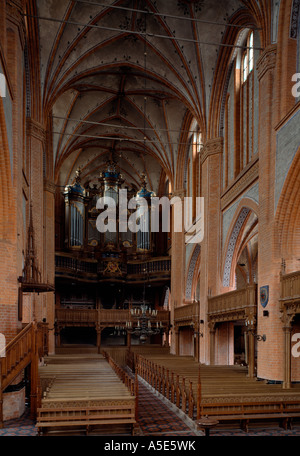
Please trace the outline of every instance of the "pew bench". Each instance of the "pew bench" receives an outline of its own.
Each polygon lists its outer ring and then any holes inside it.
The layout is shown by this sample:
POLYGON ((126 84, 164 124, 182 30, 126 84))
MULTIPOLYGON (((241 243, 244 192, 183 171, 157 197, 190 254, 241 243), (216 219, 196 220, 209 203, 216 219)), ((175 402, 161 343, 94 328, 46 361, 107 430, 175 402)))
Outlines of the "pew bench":
POLYGON ((36 426, 39 436, 50 430, 61 431, 64 429, 68 428, 74 431, 84 429, 87 435, 92 428, 100 428, 104 425, 130 425, 131 434, 133 435, 136 423, 135 414, 135 403, 133 399, 131 403, 123 405, 107 405, 93 406, 69 407, 53 408, 42 407, 37 410, 37 421, 36 426))
POLYGON ((209 403, 201 404, 201 416, 207 416, 210 418, 214 418, 219 421, 219 423, 231 421, 235 422, 239 420, 241 429, 248 433, 250 421, 263 421, 278 420, 280 427, 286 430, 292 428, 292 422, 293 418, 300 418, 300 404, 298 401, 268 402, 258 402, 220 403, 209 403))

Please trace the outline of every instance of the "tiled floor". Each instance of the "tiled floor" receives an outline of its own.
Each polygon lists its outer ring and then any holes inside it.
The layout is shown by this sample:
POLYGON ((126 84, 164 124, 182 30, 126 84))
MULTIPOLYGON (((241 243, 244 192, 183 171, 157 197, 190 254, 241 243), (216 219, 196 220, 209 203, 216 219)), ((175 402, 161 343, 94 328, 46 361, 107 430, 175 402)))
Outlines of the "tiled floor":
POLYGON ((139 394, 138 409, 139 423, 142 433, 146 436, 150 435, 171 436, 193 436, 197 435, 192 429, 171 410, 164 402, 157 398, 143 382, 139 382, 139 394))
MULTIPOLYGON (((166 402, 159 399, 155 393, 154 394, 142 380, 139 384, 139 423, 142 436, 159 436, 163 437, 178 436, 184 437, 189 436, 205 435, 200 431, 193 430, 188 421, 184 421, 168 406, 166 402)), ((237 427, 224 429, 218 428, 213 429, 210 434, 212 437, 219 436, 225 437, 242 436, 300 436, 300 422, 294 425, 292 430, 284 430, 274 423, 274 425, 255 427, 250 426, 248 434, 242 431, 237 427)), ((28 409, 20 419, 5 422, 5 427, 0 430, 0 436, 37 436, 35 424, 30 418, 28 409)))

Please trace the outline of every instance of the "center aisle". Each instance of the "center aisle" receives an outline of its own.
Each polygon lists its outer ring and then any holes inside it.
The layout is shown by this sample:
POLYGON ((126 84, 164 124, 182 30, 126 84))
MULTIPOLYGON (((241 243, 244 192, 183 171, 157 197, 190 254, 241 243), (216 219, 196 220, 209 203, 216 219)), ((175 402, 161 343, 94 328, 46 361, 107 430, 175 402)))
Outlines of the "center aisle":
POLYGON ((191 436, 204 435, 200 432, 195 432, 168 406, 153 393, 150 391, 149 387, 145 386, 141 380, 139 380, 139 388, 138 417, 138 421, 141 431, 141 435, 148 436, 191 436))

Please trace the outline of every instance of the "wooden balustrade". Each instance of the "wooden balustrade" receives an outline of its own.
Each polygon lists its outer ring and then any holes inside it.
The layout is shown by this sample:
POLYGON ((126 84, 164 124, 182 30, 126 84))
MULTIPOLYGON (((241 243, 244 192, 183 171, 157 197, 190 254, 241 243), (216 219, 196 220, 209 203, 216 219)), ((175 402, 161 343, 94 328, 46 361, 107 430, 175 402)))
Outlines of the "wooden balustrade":
POLYGON ((33 343, 33 337, 32 333, 33 329, 33 324, 28 324, 6 347, 5 352, 5 356, 2 360, 2 389, 6 388, 16 375, 15 373, 16 367, 21 364, 26 364, 30 358, 31 354, 34 350, 33 343))
POLYGON ((125 322, 130 320, 130 313, 129 309, 99 309, 99 320, 101 323, 117 323, 115 324, 121 323, 125 323, 125 322))
MULTIPOLYGON (((65 271, 71 274, 88 274, 95 277, 98 274, 102 275, 105 270, 106 262, 104 261, 99 263, 95 260, 89 259, 78 259, 66 254, 57 253, 55 256, 55 265, 57 270, 61 273, 65 271)), ((140 275, 144 276, 145 274, 170 273, 171 269, 171 261, 170 257, 157 257, 159 258, 154 258, 144 261, 139 260, 126 263, 117 263, 123 274, 134 275, 140 275)))
POLYGON ((256 309, 257 297, 257 284, 252 284, 254 285, 249 285, 245 288, 218 295, 213 297, 208 297, 208 316, 211 318, 221 315, 223 316, 235 314, 235 319, 244 318, 246 309, 252 308, 254 310, 256 309))
POLYGON ((191 321, 189 322, 198 321, 199 317, 199 302, 194 302, 196 303, 192 303, 181 306, 174 309, 174 319, 175 323, 184 322, 191 321))
POLYGON ((29 365, 31 366, 31 416, 35 417, 37 408, 41 401, 41 394, 42 394, 40 381, 38 375, 38 359, 48 353, 48 325, 44 323, 36 323, 34 322, 29 324, 12 340, 8 344, 5 348, 5 357, 0 358, 0 428, 3 422, 2 393, 23 370, 29 365))
POLYGON ((145 273, 150 274, 165 272, 171 272, 171 261, 170 257, 160 257, 158 258, 153 258, 143 262, 139 261, 132 262, 128 262, 127 271, 129 275, 145 275, 145 273))
POLYGON ((283 300, 300 299, 300 271, 296 271, 288 274, 283 274, 280 276, 281 288, 281 299, 283 300))
MULTIPOLYGON (((129 309, 72 309, 56 308, 56 320, 58 325, 96 325, 97 323, 101 325, 124 325, 124 329, 127 321, 131 321, 132 319, 131 314, 129 309)), ((155 322, 160 321, 164 324, 169 324, 170 312, 166 310, 158 310, 157 315, 153 320, 155 322)))
MULTIPOLYGON (((145 358, 139 354, 136 355, 137 363, 137 368, 139 375, 159 393, 179 408, 192 419, 199 416, 201 395, 200 395, 195 399, 193 388, 193 383, 189 379, 189 384, 186 386, 186 378, 182 376, 182 377, 166 368, 155 363, 145 358)), ((198 384, 197 392, 201 392, 201 385, 198 384)), ((200 374, 199 376, 198 382, 200 382, 200 374)))
POLYGON ((80 323, 85 324, 94 324, 98 318, 98 314, 96 309, 64 309, 56 309, 56 320, 61 324, 69 324, 67 323, 78 324, 80 323))
POLYGON ((136 397, 135 398, 135 415, 136 423, 138 420, 138 382, 137 371, 136 371, 134 380, 122 367, 121 368, 107 352, 103 351, 102 353, 105 358, 121 380, 125 385, 128 389, 131 395, 136 397))

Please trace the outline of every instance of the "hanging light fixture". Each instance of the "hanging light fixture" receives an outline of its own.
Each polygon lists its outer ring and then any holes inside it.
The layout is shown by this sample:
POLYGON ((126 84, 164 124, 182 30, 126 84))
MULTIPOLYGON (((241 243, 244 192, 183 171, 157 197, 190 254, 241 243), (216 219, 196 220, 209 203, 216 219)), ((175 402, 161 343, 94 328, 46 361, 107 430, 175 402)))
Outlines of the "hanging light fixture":
POLYGON ((147 339, 151 336, 161 334, 164 332, 162 322, 157 320, 157 310, 152 308, 146 304, 145 294, 146 292, 146 279, 147 271, 144 267, 145 277, 144 281, 143 298, 143 302, 140 308, 131 308, 131 320, 126 322, 126 328, 127 332, 133 335, 138 336, 141 342, 145 343, 147 339))
POLYGON ((153 309, 149 307, 143 302, 139 309, 131 309, 131 321, 126 321, 126 330, 131 334, 139 337, 140 341, 143 343, 151 336, 155 335, 162 334, 163 330, 163 326, 161 320, 160 322, 156 321, 156 325, 154 324, 157 316, 157 310, 153 309))

